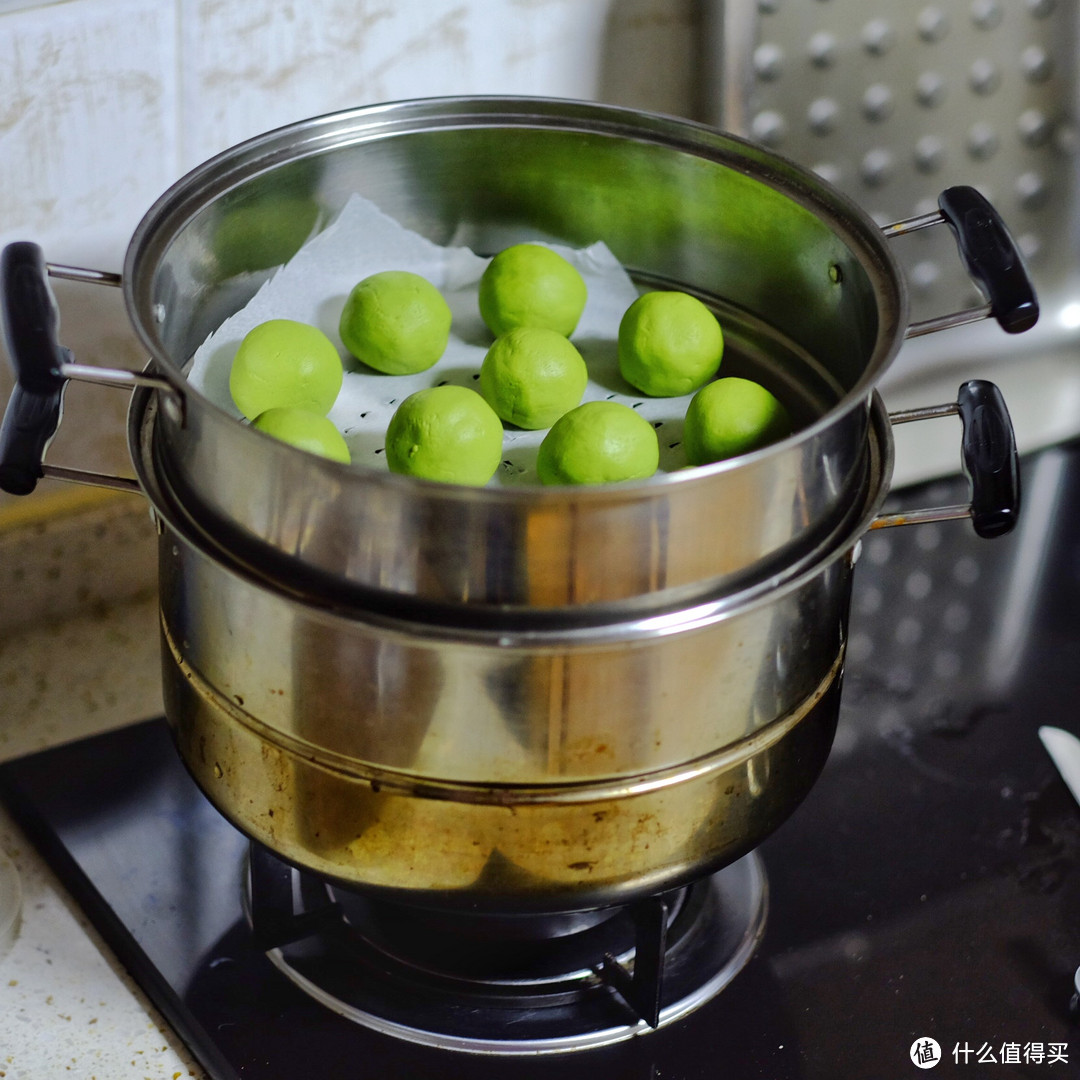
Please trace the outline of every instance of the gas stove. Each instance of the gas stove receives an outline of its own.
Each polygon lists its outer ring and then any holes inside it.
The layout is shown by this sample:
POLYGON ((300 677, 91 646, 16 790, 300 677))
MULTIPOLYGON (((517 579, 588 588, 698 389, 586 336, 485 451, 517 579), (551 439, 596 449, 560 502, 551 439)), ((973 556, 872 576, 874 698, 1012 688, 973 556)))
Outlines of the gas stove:
MULTIPOLYGON (((1080 699, 1080 547, 1069 524, 1080 515, 1080 447, 1066 445, 1024 459, 1025 507, 1015 534, 986 543, 959 522, 882 531, 863 538, 856 576, 843 701, 833 753, 821 779, 789 820, 750 856, 688 888, 617 911, 557 920, 487 921, 390 909, 294 870, 251 843, 210 806, 180 763, 165 720, 157 718, 0 765, 0 796, 116 953, 215 1080, 354 1075, 457 1078, 604 1076, 672 1080, 724 1077, 888 1080, 924 1069, 947 1075, 1074 1076, 1080 1053, 1069 1005, 1080 954, 1080 813, 1041 748, 1036 730, 1045 723, 1078 730, 1075 702, 1080 699)), ((960 480, 905 490, 896 508, 962 501, 960 480)))

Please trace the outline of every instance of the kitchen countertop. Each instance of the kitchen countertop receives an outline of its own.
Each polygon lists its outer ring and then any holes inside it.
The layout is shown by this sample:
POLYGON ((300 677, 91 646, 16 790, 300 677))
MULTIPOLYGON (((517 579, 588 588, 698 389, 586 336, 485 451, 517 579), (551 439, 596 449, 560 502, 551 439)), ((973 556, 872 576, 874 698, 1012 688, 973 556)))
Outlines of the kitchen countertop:
MULTIPOLYGON (((117 961, 6 812, 0 809, 0 848, 15 864, 24 894, 20 924, 11 952, 0 960, 0 1076, 6 1080, 47 1080, 67 1075, 87 1079, 200 1077, 204 1075, 117 961)), ((148 598, 29 632, 0 648, 0 758, 6 759, 127 723, 133 718, 161 713, 155 599, 148 598)))
MULTIPOLYGON (((139 500, 69 499, 57 514, 0 520, 4 635, 0 639, 0 761, 161 713, 156 596, 152 584, 153 540, 146 508, 139 500), (57 601, 58 589, 73 598, 67 607, 57 601)), ((5 810, 0 807, 0 850, 15 866, 22 888, 22 911, 10 952, 0 956, 0 1077, 4 1080, 54 1080, 65 1075, 85 1080, 200 1077, 204 1075, 109 950, 5 810)))

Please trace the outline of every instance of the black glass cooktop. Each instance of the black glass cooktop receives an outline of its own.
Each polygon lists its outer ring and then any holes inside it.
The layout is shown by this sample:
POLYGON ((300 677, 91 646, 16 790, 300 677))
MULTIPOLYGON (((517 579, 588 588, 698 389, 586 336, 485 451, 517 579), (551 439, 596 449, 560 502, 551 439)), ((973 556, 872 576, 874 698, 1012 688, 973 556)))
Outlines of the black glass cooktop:
MULTIPOLYGON (((866 536, 856 577, 844 698, 835 748, 821 780, 789 821, 758 850, 768 878, 769 914, 762 942, 745 969, 714 1000, 667 1028, 598 1050, 515 1059, 421 1047, 360 1027, 310 999, 285 978, 255 945, 240 903, 247 842, 210 807, 186 775, 161 718, 0 765, 0 796, 105 937, 215 1080, 294 1080, 298 1077, 576 1078, 874 1080, 920 1075, 935 1040, 942 1059, 928 1075, 1035 1077, 1078 1075, 1080 1036, 1068 1014, 1074 973, 1080 962, 1080 813, 1041 748, 1036 729, 1050 723, 1080 732, 1080 454, 1066 446, 1024 461, 1025 507, 1018 530, 1004 539, 980 542, 962 522, 885 530, 866 536)), ((963 489, 951 482, 904 492, 903 507, 960 501, 963 489)))

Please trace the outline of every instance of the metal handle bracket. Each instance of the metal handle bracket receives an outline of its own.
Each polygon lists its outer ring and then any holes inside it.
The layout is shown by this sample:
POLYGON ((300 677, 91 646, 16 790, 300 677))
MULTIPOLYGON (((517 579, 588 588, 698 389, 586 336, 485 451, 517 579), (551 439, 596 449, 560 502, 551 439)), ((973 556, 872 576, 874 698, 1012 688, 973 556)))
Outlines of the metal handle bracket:
POLYGON ((123 282, 119 274, 46 263, 40 247, 28 242, 9 243, 0 256, 0 316, 7 351, 15 374, 15 384, 0 425, 0 489, 21 496, 32 492, 41 478, 46 477, 126 491, 141 491, 138 482, 130 478, 45 464, 44 457, 61 420, 64 393, 69 379, 132 390, 145 385, 157 391, 166 414, 181 427, 185 420, 185 401, 182 392, 168 380, 148 373, 75 364, 69 351, 58 343, 57 304, 47 281, 51 277, 118 287, 123 282))
POLYGON ((975 188, 957 185, 940 193, 938 210, 884 226, 882 231, 887 239, 944 223, 952 229, 961 259, 967 271, 987 298, 987 303, 959 312, 910 324, 904 337, 912 338, 993 317, 1008 334, 1021 333, 1033 327, 1038 319, 1039 307, 1033 285, 1018 247, 995 209, 975 188))
POLYGON ((981 380, 972 380, 961 385, 956 402, 893 413, 888 417, 893 425, 958 414, 963 424, 962 449, 962 469, 971 486, 971 501, 967 504, 928 508, 878 516, 870 525, 870 529, 970 518, 977 534, 985 539, 1007 534, 1015 525, 1020 510, 1020 481, 1018 453, 1010 417, 1000 392, 994 384, 981 380))

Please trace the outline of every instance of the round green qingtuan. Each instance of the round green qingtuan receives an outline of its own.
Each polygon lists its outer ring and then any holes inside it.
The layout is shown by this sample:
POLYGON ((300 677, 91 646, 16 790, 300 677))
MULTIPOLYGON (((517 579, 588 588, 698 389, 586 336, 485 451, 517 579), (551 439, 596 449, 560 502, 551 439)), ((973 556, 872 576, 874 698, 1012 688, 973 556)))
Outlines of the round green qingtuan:
POLYGON ((348 351, 364 364, 383 373, 395 375, 411 374, 426 370, 435 364, 446 350, 452 321, 451 310, 439 290, 422 276, 408 271, 382 271, 367 277, 354 286, 347 299, 340 318, 339 330, 342 341, 348 351))
POLYGON ((723 335, 716 317, 703 303, 687 293, 676 291, 655 291, 642 294, 623 314, 618 333, 618 355, 620 371, 630 384, 649 396, 672 397, 691 393, 715 375, 720 366, 724 345, 723 335))
POLYGON ((346 464, 350 464, 351 456, 344 438, 334 424, 326 416, 300 408, 276 407, 263 412, 253 420, 251 426, 277 439, 310 453, 346 464))
POLYGON ((574 345, 556 331, 537 327, 517 327, 498 337, 486 354, 480 372, 480 391, 501 419, 524 429, 539 429, 549 427, 563 414, 580 403, 588 381, 588 372, 585 362, 574 345))
POLYGON ((482 487, 494 474, 502 458, 503 427, 500 419, 481 395, 470 389, 454 385, 444 385, 418 391, 403 400, 389 422, 386 439, 386 459, 391 472, 443 482, 482 487))
POLYGON ((335 346, 321 330, 308 324, 288 319, 273 319, 255 326, 240 343, 231 365, 229 383, 231 396, 238 409, 251 420, 272 407, 295 407, 325 415, 333 405, 342 386, 343 374, 341 359, 335 346))
POLYGON ((734 377, 726 377, 711 382, 697 392, 688 407, 684 423, 683 444, 688 462, 692 465, 704 465, 753 451, 783 438, 791 433, 792 425, 786 408, 768 389, 751 380, 734 377))
POLYGON ((538 244, 523 243, 504 249, 491 260, 481 278, 478 297, 481 316, 488 327, 497 336, 521 326, 546 328, 567 337, 574 332, 583 312, 587 298, 587 285, 578 270, 557 252, 538 244))
POLYGON ((656 472, 659 460, 658 438, 652 425, 631 408, 613 401, 593 401, 580 405, 566 413, 555 423, 542 442, 537 459, 538 476, 543 484, 600 484, 648 478, 656 472))

